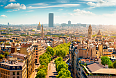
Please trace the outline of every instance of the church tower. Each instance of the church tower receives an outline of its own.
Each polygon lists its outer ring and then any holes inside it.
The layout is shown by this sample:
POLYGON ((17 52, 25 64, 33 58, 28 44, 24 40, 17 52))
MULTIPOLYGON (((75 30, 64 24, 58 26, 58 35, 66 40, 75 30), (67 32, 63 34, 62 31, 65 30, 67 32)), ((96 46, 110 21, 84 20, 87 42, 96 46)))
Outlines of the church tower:
POLYGON ((92 29, 91 25, 89 25, 88 32, 88 39, 92 39, 92 29))
POLYGON ((40 21, 37 27, 37 30, 41 30, 41 26, 40 21))
POLYGON ((44 37, 44 33, 43 26, 42 24, 41 36, 42 40, 44 37))

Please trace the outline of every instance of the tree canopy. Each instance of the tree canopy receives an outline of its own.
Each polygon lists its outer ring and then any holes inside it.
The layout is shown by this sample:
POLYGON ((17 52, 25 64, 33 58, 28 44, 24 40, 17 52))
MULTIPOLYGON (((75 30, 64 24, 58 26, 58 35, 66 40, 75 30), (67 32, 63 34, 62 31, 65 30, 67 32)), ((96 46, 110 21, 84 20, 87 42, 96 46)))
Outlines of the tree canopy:
POLYGON ((37 72, 37 76, 35 78, 46 78, 45 75, 46 77, 46 73, 45 70, 41 69, 37 72))
POLYGON ((0 59, 3 59, 4 57, 4 55, 0 54, 0 59))
POLYGON ((57 57, 59 58, 55 59, 56 69, 58 73, 57 77, 55 78, 71 78, 71 74, 69 70, 68 69, 68 64, 66 64, 65 60, 64 62, 62 57, 57 57))
POLYGON ((116 68, 116 59, 113 63, 113 67, 116 68))
POLYGON ((101 64, 105 66, 106 65, 111 65, 112 63, 112 62, 109 57, 105 56, 102 56, 101 59, 101 64))
POLYGON ((46 53, 51 54, 49 55, 54 56, 54 49, 52 47, 48 46, 46 50, 46 53))
POLYGON ((71 78, 71 74, 70 71, 63 68, 62 67, 61 71, 58 72, 58 76, 55 78, 71 78))

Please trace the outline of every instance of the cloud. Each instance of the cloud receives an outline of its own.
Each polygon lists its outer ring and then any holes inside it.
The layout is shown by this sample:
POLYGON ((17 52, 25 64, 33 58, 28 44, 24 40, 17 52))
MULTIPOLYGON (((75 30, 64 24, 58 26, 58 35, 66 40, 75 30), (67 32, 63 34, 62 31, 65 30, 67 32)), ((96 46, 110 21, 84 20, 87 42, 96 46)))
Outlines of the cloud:
POLYGON ((9 4, 3 8, 8 9, 26 9, 26 6, 23 4, 20 5, 20 3, 13 3, 15 4, 12 3, 10 4, 9 4))
POLYGON ((8 17, 5 15, 1 15, 0 17, 8 17))
POLYGON ((30 11, 25 11, 28 12, 33 12, 35 10, 28 10, 30 11))
POLYGON ((59 9, 60 11, 64 9, 59 9))
POLYGON ((19 9, 17 10, 7 11, 5 12, 9 12, 18 11, 19 9))
POLYGON ((0 0, 0 3, 6 4, 7 2, 7 0, 0 0))
POLYGON ((84 0, 82 1, 87 1, 96 2, 98 0, 84 0))
POLYGON ((76 7, 80 5, 81 4, 60 4, 56 5, 48 6, 36 7, 34 7, 30 6, 26 8, 33 9, 41 8, 45 8, 58 7, 76 7))
POLYGON ((75 16, 82 15, 95 15, 95 14, 89 11, 88 11, 77 9, 74 10, 75 13, 68 13, 72 16, 74 16, 77 15, 75 16))
POLYGON ((116 26, 115 18, 116 20, 116 10, 114 13, 110 14, 107 13, 103 14, 95 14, 89 11, 79 10, 81 9, 78 9, 74 10, 74 13, 69 13, 70 17, 69 15, 68 18, 62 19, 63 20, 69 19, 69 18, 74 22, 76 23, 78 19, 78 22, 88 24, 115 24, 116 26), (75 20, 76 17, 77 20, 75 20))
POLYGON ((8 12, 13 12, 11 11, 5 11, 8 12))
POLYGON ((17 10, 12 10, 15 11, 19 11, 17 10))
POLYGON ((58 3, 66 3, 70 2, 70 0, 57 0, 58 3))
POLYGON ((90 1, 86 3, 88 4, 86 5, 92 6, 90 8, 103 7, 116 6, 116 0, 92 0, 94 1, 90 0, 84 0, 86 1, 90 1))
POLYGON ((11 0, 8 2, 17 2, 15 0, 11 0))
POLYGON ((32 5, 44 5, 44 6, 49 4, 41 3, 36 3, 34 4, 29 4, 32 5))
POLYGON ((2 4, 1 6, 3 6, 2 4))

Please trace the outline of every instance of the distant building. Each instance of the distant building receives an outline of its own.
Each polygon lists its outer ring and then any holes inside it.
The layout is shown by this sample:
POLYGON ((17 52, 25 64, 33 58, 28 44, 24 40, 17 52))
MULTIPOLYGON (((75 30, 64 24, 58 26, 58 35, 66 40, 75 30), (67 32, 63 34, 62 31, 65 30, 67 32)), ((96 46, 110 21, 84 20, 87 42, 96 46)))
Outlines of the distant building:
POLYGON ((9 27, 9 23, 8 21, 8 25, 9 27))
POLYGON ((80 26, 87 27, 87 24, 71 24, 71 21, 68 21, 68 24, 64 23, 61 24, 61 26, 80 26))
POLYGON ((71 21, 68 21, 68 25, 71 25, 71 21))
POLYGON ((54 21, 54 14, 53 13, 49 13, 49 27, 53 27, 54 21))
POLYGON ((88 39, 92 39, 92 29, 91 25, 89 25, 88 32, 88 39))
POLYGON ((102 36, 102 32, 101 34, 100 29, 97 34, 97 37, 95 38, 100 38, 101 40, 102 36))
POLYGON ((37 27, 37 30, 41 30, 41 26, 40 21, 37 27))
POLYGON ((44 34, 43 25, 42 26, 41 34, 42 40, 44 38, 44 34))

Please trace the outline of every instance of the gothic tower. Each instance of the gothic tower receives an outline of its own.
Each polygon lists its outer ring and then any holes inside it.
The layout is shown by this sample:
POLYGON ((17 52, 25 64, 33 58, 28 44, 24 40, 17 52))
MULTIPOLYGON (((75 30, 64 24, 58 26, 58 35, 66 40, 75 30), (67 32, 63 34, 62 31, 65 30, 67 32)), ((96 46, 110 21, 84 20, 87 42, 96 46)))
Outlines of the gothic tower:
POLYGON ((41 30, 41 26, 40 21, 37 27, 37 30, 41 30))
POLYGON ((89 25, 88 32, 88 39, 92 39, 92 29, 91 25, 89 25))
POLYGON ((43 26, 42 24, 41 36, 42 40, 44 37, 44 35, 43 26))

